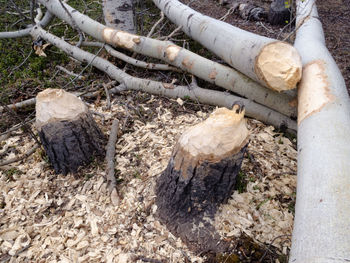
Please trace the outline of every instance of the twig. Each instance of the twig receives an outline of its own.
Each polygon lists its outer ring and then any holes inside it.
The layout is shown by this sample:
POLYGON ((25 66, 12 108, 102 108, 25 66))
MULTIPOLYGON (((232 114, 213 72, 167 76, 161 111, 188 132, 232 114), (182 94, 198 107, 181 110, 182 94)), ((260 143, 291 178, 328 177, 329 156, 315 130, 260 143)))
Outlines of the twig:
POLYGON ((85 80, 85 77, 77 74, 68 70, 61 66, 58 65, 55 67, 62 71, 68 74, 69 75, 73 76, 79 79, 80 80, 85 80))
POLYGON ((260 259, 259 262, 263 262, 262 260, 264 259, 268 252, 270 248, 274 242, 275 241, 280 238, 286 237, 290 237, 292 235, 285 234, 287 235, 281 235, 274 238, 266 249, 264 254, 263 255, 260 259))
POLYGON ((15 3, 13 0, 10 0, 11 2, 12 3, 19 14, 26 19, 28 19, 28 18, 21 10, 15 3))
POLYGON ((167 40, 174 36, 176 33, 182 29, 182 26, 179 26, 175 29, 167 36, 161 37, 157 39, 162 40, 164 39, 167 40))
POLYGON ((27 132, 35 141, 39 146, 41 144, 31 129, 28 125, 28 124, 23 121, 17 114, 15 111, 6 105, 3 105, 3 106, 8 112, 10 114, 16 119, 22 123, 22 126, 25 132, 27 132))
POLYGON ((164 13, 162 12, 160 12, 161 17, 160 18, 153 26, 147 35, 147 37, 151 37, 154 32, 156 28, 164 19, 164 13))
POLYGON ((97 52, 91 61, 82 69, 80 73, 64 86, 63 88, 67 87, 68 85, 72 83, 80 76, 81 76, 84 71, 90 66, 101 51, 104 47, 104 44, 97 52))
POLYGON ((0 133, 0 136, 10 133, 19 129, 25 125, 29 123, 31 123, 35 120, 34 118, 28 121, 23 121, 23 122, 12 127, 4 132, 0 133))
POLYGON ((30 15, 31 21, 33 25, 35 24, 34 15, 35 1, 36 0, 31 0, 30 3, 30 15))
POLYGON ((82 42, 83 42, 85 38, 82 31, 81 30, 77 25, 75 21, 70 13, 64 5, 62 1, 63 0, 58 0, 60 3, 62 7, 70 18, 71 19, 72 27, 78 32, 79 36, 79 40, 77 44, 75 45, 78 47, 80 47, 82 42))
POLYGON ((36 151, 36 149, 40 147, 40 145, 39 144, 35 144, 33 147, 21 156, 16 157, 11 159, 0 162, 0 166, 2 166, 7 165, 12 163, 17 162, 24 159, 28 157, 36 151))
MULTIPOLYGON (((112 194, 116 195, 117 199, 119 199, 118 193, 117 194, 116 188, 115 167, 114 161, 115 159, 115 144, 116 144, 119 127, 119 123, 118 119, 115 119, 112 124, 112 125, 108 142, 106 149, 107 149, 106 154, 106 172, 107 186, 109 190, 110 194, 112 194)), ((119 200, 115 201, 119 202, 119 200)))
POLYGON ((229 8, 226 14, 220 18, 218 19, 221 21, 225 21, 226 18, 235 11, 236 7, 235 6, 231 6, 233 7, 229 8))
POLYGON ((26 63, 26 62, 29 58, 31 55, 33 51, 33 49, 31 49, 27 57, 23 60, 21 64, 13 68, 9 74, 9 76, 11 76, 15 70, 16 70, 26 63))
MULTIPOLYGON (((177 72, 182 72, 181 70, 175 67, 166 64, 162 64, 148 63, 134 58, 126 55, 123 53, 116 50, 109 45, 105 45, 105 48, 107 52, 111 55, 120 59, 121 60, 134 66, 148 69, 153 70, 165 70, 165 71, 169 70, 177 72)), ((86 41, 82 43, 82 46, 91 46, 102 47, 104 43, 98 42, 88 42, 86 41)))
POLYGON ((107 103, 107 109, 110 110, 111 106, 111 102, 110 95, 108 90, 107 85, 104 84, 103 86, 105 91, 107 103))

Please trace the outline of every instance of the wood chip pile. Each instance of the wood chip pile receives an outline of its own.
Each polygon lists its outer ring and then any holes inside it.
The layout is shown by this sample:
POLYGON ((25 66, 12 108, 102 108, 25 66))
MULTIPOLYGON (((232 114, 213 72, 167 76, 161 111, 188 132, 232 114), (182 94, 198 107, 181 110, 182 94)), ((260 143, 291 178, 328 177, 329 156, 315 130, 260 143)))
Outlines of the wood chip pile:
MULTIPOLYGON (((165 169, 177 138, 186 128, 203 120, 208 116, 208 107, 196 112, 186 109, 186 104, 169 107, 170 101, 151 96, 147 102, 130 107, 121 103, 113 104, 110 111, 103 110, 105 105, 89 105, 90 109, 105 114, 105 125, 98 116, 96 119, 107 134, 112 121, 117 115, 122 123, 126 119, 133 122, 131 128, 126 127, 117 142, 116 169, 119 183, 117 187, 121 197, 120 206, 114 206, 106 187, 103 161, 97 161, 80 171, 78 175, 55 175, 46 160, 45 156, 40 149, 27 160, 3 168, 0 172, 0 262, 143 262, 150 259, 156 259, 165 262, 204 262, 204 258, 190 252, 182 242, 171 234, 155 218, 156 208, 153 189, 156 177, 165 169), (135 106, 139 112, 153 113, 145 120, 133 116, 135 106)), ((243 163, 241 175, 247 180, 246 191, 239 190, 235 191, 228 203, 221 206, 215 219, 217 229, 223 236, 234 240, 244 233, 257 241, 280 248, 281 253, 287 254, 290 246, 289 238, 292 228, 296 181, 296 155, 295 144, 280 134, 273 132, 273 127, 268 127, 255 120, 248 120, 251 135, 248 153, 243 163)), ((9 147, 13 148, 5 158, 11 158, 33 147, 33 141, 19 133, 1 144, 0 150, 9 147)))

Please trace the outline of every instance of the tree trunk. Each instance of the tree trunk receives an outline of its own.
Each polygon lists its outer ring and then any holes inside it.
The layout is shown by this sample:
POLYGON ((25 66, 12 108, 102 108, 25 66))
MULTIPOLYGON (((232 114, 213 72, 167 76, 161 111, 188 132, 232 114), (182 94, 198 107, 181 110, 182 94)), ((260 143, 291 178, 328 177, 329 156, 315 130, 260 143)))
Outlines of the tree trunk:
POLYGON ((315 263, 328 262, 350 262, 350 178, 349 174, 350 168, 350 102, 344 80, 334 60, 325 46, 325 41, 321 23, 318 16, 315 0, 299 0, 297 4, 297 31, 295 46, 301 55, 304 67, 303 72, 303 77, 298 89, 298 174, 296 208, 290 262, 297 263, 311 262, 315 263))
POLYGON ((100 156, 104 155, 104 146, 105 138, 90 114, 86 105, 78 98, 74 95, 58 89, 46 89, 38 94, 36 100, 36 125, 40 138, 41 142, 56 173, 61 173, 66 174, 69 172, 76 172, 79 167, 92 161, 95 156, 100 156))
POLYGON ((274 0, 271 4, 268 16, 269 23, 273 25, 285 25, 291 22, 291 9, 290 5, 289 0, 274 0))
POLYGON ((199 42, 234 68, 261 84, 274 90, 280 91, 294 89, 301 78, 301 69, 302 67, 299 55, 295 48, 287 43, 264 37, 245 31, 221 21, 202 15, 176 0, 152 0, 164 13, 170 20, 179 26, 182 26, 182 30, 188 35, 199 42))
POLYGON ((222 107, 213 112, 207 120, 187 130, 179 139, 166 169, 157 180, 156 191, 156 203, 158 207, 157 212, 161 222, 167 226, 172 233, 179 237, 192 248, 198 251, 224 251, 228 245, 221 241, 219 235, 215 231, 211 221, 214 217, 217 207, 231 196, 235 183, 236 176, 239 172, 248 140, 248 132, 244 118, 244 111, 242 106, 235 104, 232 111, 222 107))
POLYGON ((103 0, 103 9, 104 19, 107 26, 124 31, 135 34, 136 30, 134 22, 134 7, 133 0, 103 0))

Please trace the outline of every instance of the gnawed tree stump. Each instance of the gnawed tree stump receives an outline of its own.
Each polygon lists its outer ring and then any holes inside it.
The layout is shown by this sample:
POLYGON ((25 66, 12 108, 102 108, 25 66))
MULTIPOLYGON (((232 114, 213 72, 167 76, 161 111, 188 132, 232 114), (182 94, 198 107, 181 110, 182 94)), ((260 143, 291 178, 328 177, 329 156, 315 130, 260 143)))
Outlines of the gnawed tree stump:
POLYGON ((57 89, 46 89, 38 94, 36 98, 36 125, 40 138, 41 142, 52 165, 56 173, 61 173, 66 174, 69 172, 76 172, 79 167, 92 161, 95 156, 100 156, 104 155, 104 150, 105 138, 92 117, 86 105, 76 96, 63 90, 57 89))
POLYGON ((156 203, 158 207, 157 213, 161 222, 166 225, 171 232, 182 239, 190 248, 196 251, 210 251, 221 252, 226 250, 228 246, 214 229, 212 222, 218 206, 230 197, 234 188, 236 176, 239 172, 248 140, 248 132, 244 116, 244 109, 242 105, 235 104, 232 110, 221 108, 214 111, 207 120, 187 130, 178 140, 166 169, 157 180, 156 187, 156 203))
POLYGON ((290 0, 274 0, 271 4, 268 16, 269 23, 273 25, 285 25, 291 22, 291 11, 290 0))

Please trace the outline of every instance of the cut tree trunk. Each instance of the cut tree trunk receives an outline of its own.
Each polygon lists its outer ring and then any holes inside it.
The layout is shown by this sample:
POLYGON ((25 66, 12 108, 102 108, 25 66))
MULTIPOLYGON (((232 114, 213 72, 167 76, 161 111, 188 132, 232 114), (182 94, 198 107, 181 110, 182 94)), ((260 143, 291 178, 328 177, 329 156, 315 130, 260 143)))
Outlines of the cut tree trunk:
POLYGON ((104 156, 104 150, 105 138, 92 117, 86 105, 78 98, 74 95, 59 89, 46 89, 38 94, 36 98, 36 125, 40 138, 41 142, 52 165, 56 173, 61 173, 66 174, 69 172, 76 172, 79 167, 92 161, 95 156, 104 156))
POLYGON ((274 90, 279 91, 294 89, 301 78, 302 67, 300 57, 298 53, 294 47, 287 43, 268 38, 251 33, 230 25, 226 23, 201 14, 176 0, 152 0, 164 13, 168 18, 178 26, 182 26, 182 30, 193 39, 199 42, 234 68, 261 84, 274 90))
POLYGON ((227 248, 227 244, 221 240, 219 235, 215 231, 211 221, 213 219, 218 206, 229 198, 235 186, 236 176, 239 172, 248 140, 248 131, 246 125, 243 106, 235 104, 232 111, 222 107, 213 112, 209 118, 186 131, 179 139, 174 149, 168 165, 166 169, 157 180, 156 189, 156 203, 158 207, 157 213, 161 222, 166 225, 171 232, 182 239, 188 246, 197 251, 223 251, 227 248))
POLYGON ((297 5, 297 29, 295 45, 301 56, 304 67, 302 80, 298 88, 298 169, 297 192, 294 227, 290 257, 290 262, 297 263, 311 262, 315 263, 332 262, 350 262, 350 256, 350 151, 350 101, 344 80, 338 67, 326 47, 322 26, 318 16, 315 0, 298 0, 297 5))
MULTIPOLYGON (((280 94, 265 88, 238 72, 231 68, 204 58, 186 49, 180 47, 169 41, 162 41, 132 34, 107 27, 82 14, 68 5, 63 3, 66 9, 65 11, 58 0, 37 0, 41 3, 51 12, 68 23, 72 22, 66 11, 67 9, 81 30, 102 42, 105 42, 114 46, 121 47, 144 55, 162 60, 202 79, 218 86, 232 91, 251 100, 255 101, 290 117, 295 115, 296 109, 289 102, 294 99, 284 94, 280 94)), ((286 70, 293 76, 293 69, 285 68, 282 64, 277 64, 282 70, 286 70)), ((284 56, 291 55, 288 47, 284 56)), ((227 41, 224 48, 227 50, 227 41)), ((278 68, 274 64, 273 68, 278 68)), ((296 54, 298 59, 300 55, 296 54)), ((266 58, 261 56, 263 60, 266 58)))
POLYGON ((288 0, 274 0, 271 4, 268 16, 269 23, 273 25, 284 25, 288 24, 291 20, 291 10, 290 1, 288 0))
POLYGON ((136 33, 136 30, 134 22, 134 3, 133 5, 134 0, 103 0, 103 9, 104 19, 107 26, 117 29, 125 31, 129 33, 136 33))
MULTIPOLYGON (((151 80, 133 77, 118 68, 110 62, 98 56, 96 56, 77 47, 69 44, 63 40, 47 32, 39 27, 34 27, 30 34, 34 39, 41 38, 55 46, 74 58, 82 62, 90 64, 104 72, 112 78, 125 85, 127 89, 131 89, 174 98, 189 98, 194 101, 217 106, 231 108, 234 102, 238 100, 242 102, 246 107, 246 115, 279 128, 285 128, 290 129, 295 132, 297 127, 296 122, 288 117, 277 112, 267 107, 254 102, 252 100, 241 98, 225 92, 200 88, 194 85, 189 86, 177 86, 173 84, 159 82, 151 80)), ((10 107, 15 107, 18 105, 13 103, 10 107)))

